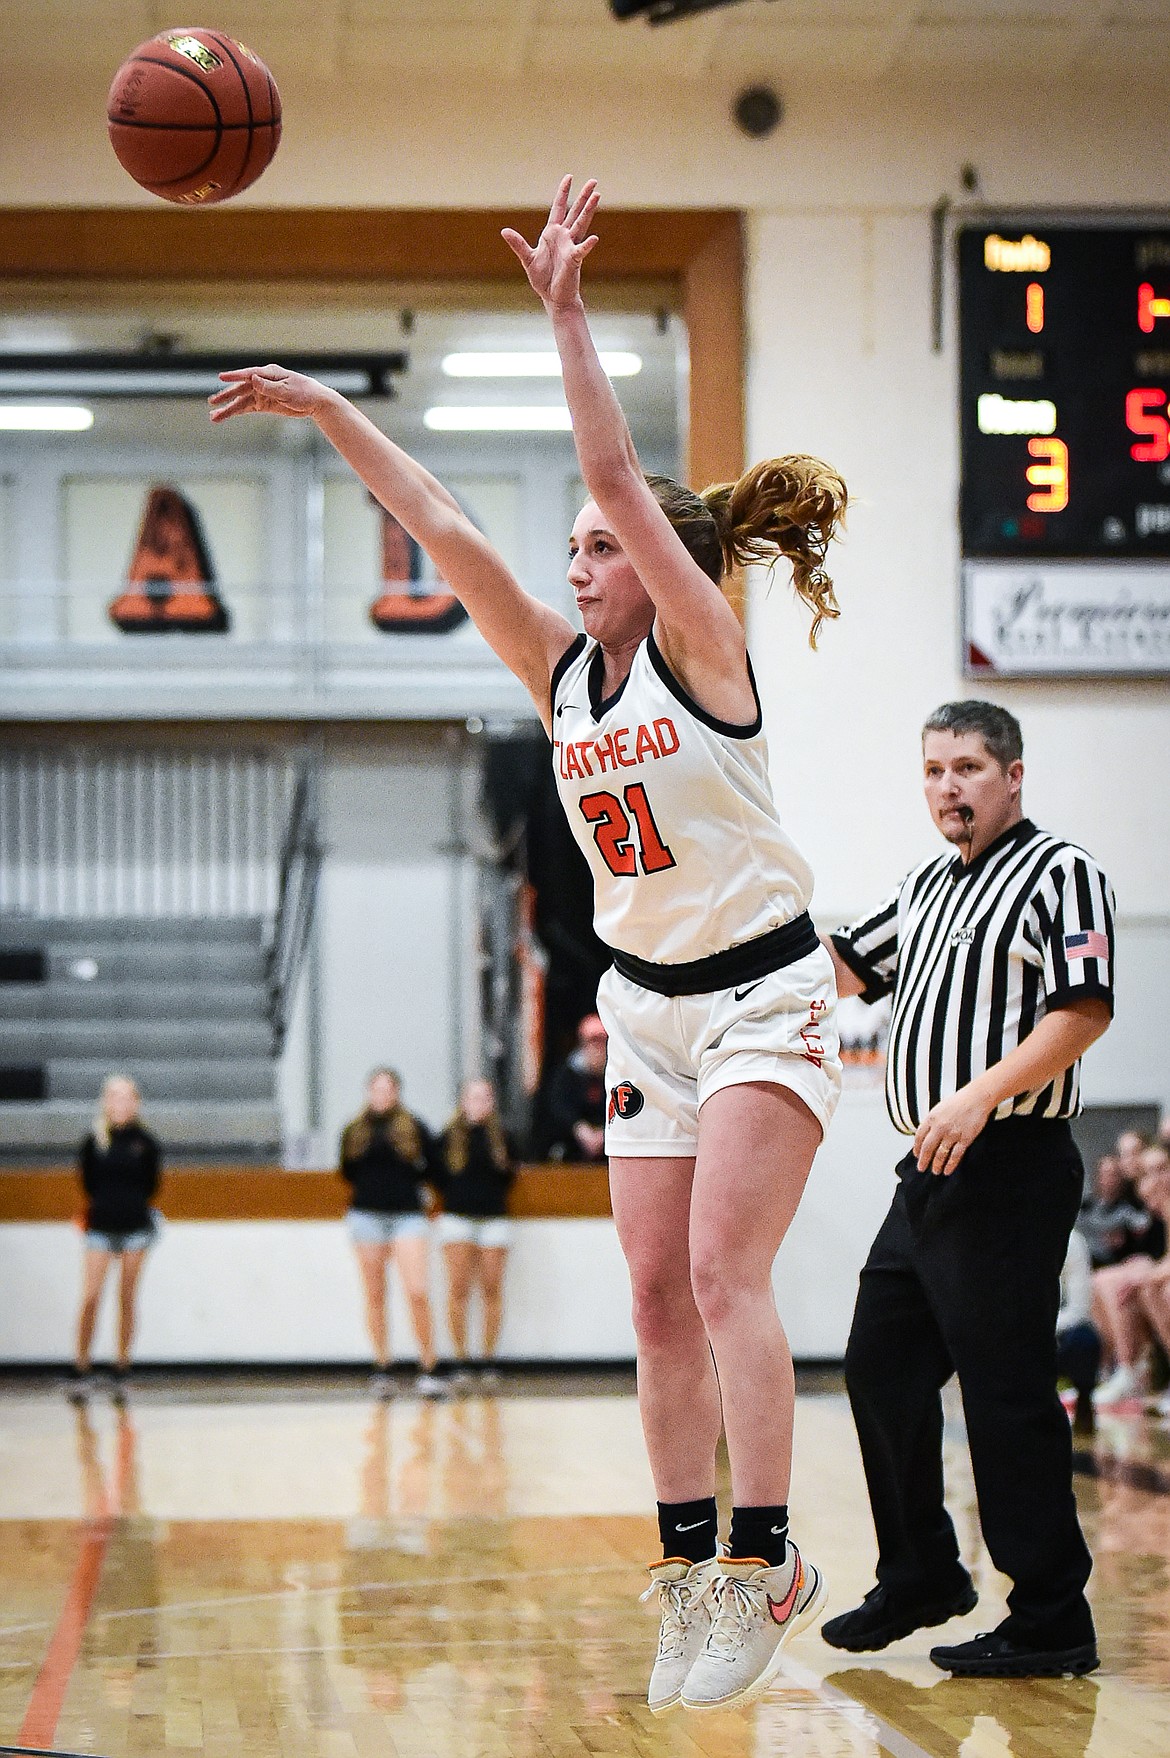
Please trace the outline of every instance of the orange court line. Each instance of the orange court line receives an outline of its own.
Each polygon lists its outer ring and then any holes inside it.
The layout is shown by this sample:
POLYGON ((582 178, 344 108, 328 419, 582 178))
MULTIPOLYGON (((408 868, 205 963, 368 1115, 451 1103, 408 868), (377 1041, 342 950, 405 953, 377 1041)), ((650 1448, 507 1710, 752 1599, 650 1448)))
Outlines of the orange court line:
POLYGON ((17 1737, 20 1743, 45 1749, 52 1744, 66 1694, 80 1650, 100 1578, 113 1526, 113 1518, 108 1514, 88 1523, 66 1597, 53 1635, 30 1696, 28 1707, 17 1737))

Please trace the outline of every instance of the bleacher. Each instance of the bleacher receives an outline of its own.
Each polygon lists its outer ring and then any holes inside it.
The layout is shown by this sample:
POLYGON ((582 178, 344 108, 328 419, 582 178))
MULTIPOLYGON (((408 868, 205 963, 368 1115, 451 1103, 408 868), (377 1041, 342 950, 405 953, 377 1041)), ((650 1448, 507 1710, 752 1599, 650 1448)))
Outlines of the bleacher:
POLYGON ((89 1127, 103 1079, 113 1071, 129 1074, 150 1097, 151 1119, 173 1158, 225 1157, 237 1161, 268 1161, 279 1153, 280 1129, 275 1099, 277 1037, 263 918, 49 918, 0 916, 0 1162, 55 1162, 72 1153, 89 1127))

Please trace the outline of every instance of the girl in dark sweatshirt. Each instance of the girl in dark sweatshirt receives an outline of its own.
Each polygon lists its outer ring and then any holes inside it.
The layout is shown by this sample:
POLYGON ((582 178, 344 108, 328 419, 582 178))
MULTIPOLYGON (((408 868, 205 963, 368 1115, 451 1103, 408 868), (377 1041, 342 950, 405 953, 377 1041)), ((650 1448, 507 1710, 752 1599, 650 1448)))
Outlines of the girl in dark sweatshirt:
POLYGON ((98 1116, 80 1148, 79 1171, 85 1198, 85 1254, 81 1310, 78 1323, 75 1382, 81 1392, 89 1383, 92 1342, 102 1290, 111 1264, 116 1257, 119 1267, 119 1318, 115 1381, 120 1388, 128 1367, 135 1326, 137 1287, 146 1252, 157 1234, 157 1220, 151 1205, 159 1185, 161 1166, 159 1143, 140 1121, 140 1095, 133 1080, 114 1074, 103 1085, 98 1116))
POLYGON ((378 1389, 382 1389, 390 1358, 386 1300, 386 1273, 392 1258, 401 1278, 418 1347, 420 1370, 415 1389, 424 1396, 441 1395, 445 1383, 436 1377, 432 1319, 428 1289, 429 1239, 429 1186, 435 1182, 434 1144, 425 1126, 402 1105, 400 1076, 382 1067, 369 1076, 364 1110, 345 1129, 341 1138, 340 1171, 352 1188, 347 1223, 362 1277, 367 1325, 374 1352, 378 1389))
POLYGON ((467 1314, 472 1288, 478 1285, 482 1309, 482 1360, 487 1367, 495 1352, 502 1320, 502 1282, 511 1224, 507 1218, 507 1198, 515 1176, 514 1148, 497 1114, 495 1094, 490 1082, 478 1077, 464 1083, 458 1109, 441 1138, 443 1214, 439 1225, 448 1284, 448 1319, 457 1361, 462 1364, 467 1358, 467 1314))

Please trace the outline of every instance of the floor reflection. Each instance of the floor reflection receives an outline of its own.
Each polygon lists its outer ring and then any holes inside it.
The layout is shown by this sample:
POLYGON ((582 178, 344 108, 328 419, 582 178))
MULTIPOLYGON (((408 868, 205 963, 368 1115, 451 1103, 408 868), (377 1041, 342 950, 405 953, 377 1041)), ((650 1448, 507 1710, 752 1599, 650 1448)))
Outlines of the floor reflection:
POLYGON ((877 1664, 866 1667, 846 1667, 825 1674, 824 1689, 870 1711, 878 1741, 891 1728, 937 1758, 975 1758, 975 1754, 1004 1753, 1029 1758, 1038 1751, 1060 1753, 1062 1758, 1086 1758, 1096 1725, 1100 1685, 1094 1678, 1045 1681, 1008 1681, 937 1678, 921 1685, 877 1664))

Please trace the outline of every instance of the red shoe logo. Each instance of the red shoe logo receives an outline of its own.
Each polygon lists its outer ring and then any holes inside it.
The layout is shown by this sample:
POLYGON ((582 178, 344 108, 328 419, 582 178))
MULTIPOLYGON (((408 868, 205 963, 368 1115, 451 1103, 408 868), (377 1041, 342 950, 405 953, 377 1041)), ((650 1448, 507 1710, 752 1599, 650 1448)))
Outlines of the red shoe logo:
POLYGON ((777 1624, 784 1624, 790 1616, 804 1585, 804 1572, 802 1562, 798 1555, 792 1583, 783 1601, 779 1603, 773 1601, 770 1595, 767 1596, 769 1608, 773 1619, 777 1624))

